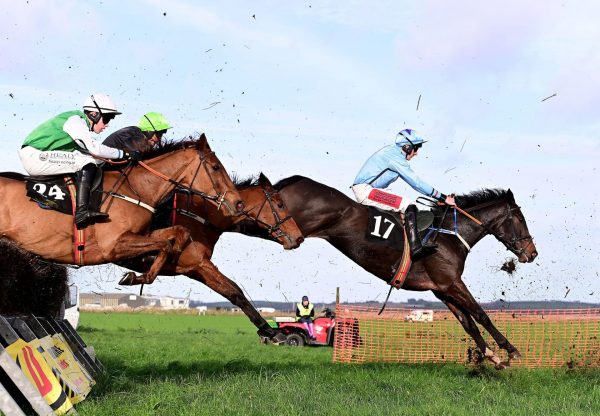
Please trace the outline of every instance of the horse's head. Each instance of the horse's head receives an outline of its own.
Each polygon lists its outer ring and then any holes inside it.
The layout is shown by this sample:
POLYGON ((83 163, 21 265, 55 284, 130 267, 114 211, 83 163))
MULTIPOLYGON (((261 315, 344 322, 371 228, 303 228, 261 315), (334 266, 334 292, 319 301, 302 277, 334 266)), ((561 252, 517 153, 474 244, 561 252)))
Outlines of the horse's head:
POLYGON ((507 248, 517 256, 520 262, 531 262, 539 255, 528 229, 525 218, 520 208, 516 203, 512 192, 509 188, 507 192, 506 216, 503 222, 498 224, 496 238, 500 240, 507 248))
POLYGON ((275 190, 267 177, 261 173, 258 180, 258 186, 252 186, 245 188, 239 186, 238 189, 246 204, 246 208, 244 212, 250 220, 255 222, 257 226, 265 231, 270 237, 283 245, 285 249, 292 249, 296 248, 304 241, 304 237, 293 218, 290 215, 279 193, 275 190))
MULTIPOLYGON (((131 172, 148 172, 153 176, 160 178, 164 181, 163 187, 146 189, 150 194, 147 198, 161 200, 174 187, 197 196, 216 205, 219 210, 223 206, 227 207, 226 215, 235 216, 240 214, 245 208, 241 198, 226 170, 208 144, 206 137, 203 133, 199 139, 190 139, 182 141, 173 141, 164 143, 159 147, 144 153, 142 161, 131 172)), ((136 195, 140 194, 143 188, 149 188, 143 174, 136 188, 136 195)), ((129 181, 135 181, 135 174, 128 177, 129 181)))
POLYGON ((187 182, 196 193, 205 198, 214 200, 219 208, 223 205, 227 208, 232 215, 238 215, 244 210, 244 204, 241 197, 226 170, 214 152, 209 145, 206 137, 203 133, 196 143, 195 148, 199 157, 197 161, 188 165, 183 181, 187 182), (216 195, 207 195, 206 188, 207 183, 210 189, 216 193, 216 195), (203 183, 204 190, 195 188, 199 183, 203 183), (204 181, 203 178, 209 182, 204 181))
MULTIPOLYGON (((510 189, 507 191, 488 190, 483 192, 497 197, 492 200, 487 202, 483 202, 467 209, 476 215, 479 211, 482 216, 483 227, 499 241, 510 251, 518 257, 519 263, 532 262, 538 255, 533 239, 529 232, 525 219, 520 208, 515 201, 512 191, 510 189)), ((460 197, 457 197, 457 202, 460 207, 464 200, 460 197)))

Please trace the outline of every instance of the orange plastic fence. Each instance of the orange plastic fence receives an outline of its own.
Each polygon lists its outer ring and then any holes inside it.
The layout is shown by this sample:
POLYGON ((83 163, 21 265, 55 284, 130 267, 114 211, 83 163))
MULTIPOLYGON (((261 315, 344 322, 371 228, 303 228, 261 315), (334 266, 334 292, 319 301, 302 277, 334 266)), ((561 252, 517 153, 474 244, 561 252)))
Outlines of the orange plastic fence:
MULTIPOLYGON (((406 363, 446 362, 467 363, 476 361, 479 355, 474 343, 453 315, 448 311, 417 312, 413 309, 387 309, 378 317, 379 308, 354 306, 338 304, 336 308, 336 331, 334 345, 333 361, 348 363, 383 362, 406 363)), ((570 367, 577 366, 600 367, 600 309, 563 309, 559 310, 492 310, 487 312, 495 325, 521 353, 522 359, 510 361, 512 367, 570 367)), ((480 328, 487 342, 504 361, 507 357, 505 351, 499 349, 490 336, 480 328)))

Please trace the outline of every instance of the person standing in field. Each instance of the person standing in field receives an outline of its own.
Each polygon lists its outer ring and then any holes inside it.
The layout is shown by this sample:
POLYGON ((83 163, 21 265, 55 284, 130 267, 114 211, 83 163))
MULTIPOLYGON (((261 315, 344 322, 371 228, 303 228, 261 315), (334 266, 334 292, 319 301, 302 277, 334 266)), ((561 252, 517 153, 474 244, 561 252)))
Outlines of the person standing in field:
POLYGON ((316 338, 314 335, 314 326, 313 322, 314 314, 314 305, 309 302, 308 296, 304 295, 300 303, 297 303, 296 312, 296 318, 298 322, 303 323, 308 333, 311 340, 315 340, 316 338))

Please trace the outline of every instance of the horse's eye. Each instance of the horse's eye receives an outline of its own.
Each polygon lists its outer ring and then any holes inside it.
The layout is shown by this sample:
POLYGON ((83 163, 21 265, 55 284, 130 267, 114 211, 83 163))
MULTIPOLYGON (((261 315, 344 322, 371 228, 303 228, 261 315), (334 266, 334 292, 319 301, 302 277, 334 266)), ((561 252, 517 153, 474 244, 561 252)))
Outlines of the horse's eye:
POLYGON ((284 204, 283 203, 279 203, 277 204, 278 208, 282 209, 284 208, 284 204))
POLYGON ((214 171, 218 171, 220 168, 220 166, 218 164, 214 164, 216 165, 213 165, 213 169, 214 171))

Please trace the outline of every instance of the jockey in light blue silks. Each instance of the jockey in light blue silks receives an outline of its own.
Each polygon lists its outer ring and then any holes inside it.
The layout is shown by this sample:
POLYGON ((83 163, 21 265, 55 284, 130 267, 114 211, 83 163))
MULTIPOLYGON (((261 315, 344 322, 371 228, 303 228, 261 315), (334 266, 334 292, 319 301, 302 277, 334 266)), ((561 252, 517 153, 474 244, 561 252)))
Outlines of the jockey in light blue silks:
POLYGON ((426 141, 412 129, 404 129, 397 134, 395 144, 386 146, 373 154, 365 163, 356 176, 352 189, 359 203, 394 212, 403 212, 405 216, 405 226, 411 250, 411 258, 415 260, 434 253, 437 246, 433 244, 422 244, 417 228, 416 219, 417 208, 410 199, 391 193, 387 188, 400 177, 417 191, 427 196, 450 205, 455 205, 454 197, 445 195, 420 179, 410 167, 409 161, 418 154, 418 151, 426 141))

